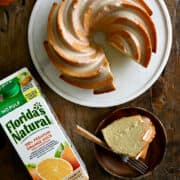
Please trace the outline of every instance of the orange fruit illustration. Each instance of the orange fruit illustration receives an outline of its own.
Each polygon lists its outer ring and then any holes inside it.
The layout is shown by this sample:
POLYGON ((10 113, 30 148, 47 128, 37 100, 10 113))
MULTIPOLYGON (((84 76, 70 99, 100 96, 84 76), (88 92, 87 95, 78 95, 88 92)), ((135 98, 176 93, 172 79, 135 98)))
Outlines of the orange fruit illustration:
POLYGON ((42 180, 63 180, 65 177, 73 172, 73 169, 70 163, 65 160, 61 158, 48 158, 50 159, 46 159, 40 162, 37 167, 37 171, 42 180))
POLYGON ((64 148, 64 149, 61 154, 61 158, 68 161, 72 166, 74 171, 76 169, 80 166, 80 165, 74 153, 69 145, 66 145, 64 148))

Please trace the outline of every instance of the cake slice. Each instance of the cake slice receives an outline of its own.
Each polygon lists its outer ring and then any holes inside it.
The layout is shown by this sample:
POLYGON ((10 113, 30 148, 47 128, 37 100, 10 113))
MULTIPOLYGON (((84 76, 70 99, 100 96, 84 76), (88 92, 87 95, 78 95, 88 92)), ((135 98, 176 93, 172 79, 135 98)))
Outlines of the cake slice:
MULTIPOLYGON (((136 159, 142 158, 140 159, 145 159, 147 154, 148 150, 150 144, 154 138, 156 133, 154 125, 153 125, 149 127, 148 132, 147 130, 145 137, 144 135, 144 139, 147 143, 143 148, 140 153, 136 156, 136 159)), ((142 119, 144 122, 148 122, 150 119, 146 117, 143 116, 142 119)))
POLYGON ((115 121, 103 129, 102 128, 102 133, 106 142, 108 145, 114 152, 130 156, 135 158, 138 157, 145 156, 147 152, 148 146, 155 136, 155 130, 154 126, 151 121, 147 118, 143 118, 139 115, 134 115, 136 116, 124 117, 115 121))

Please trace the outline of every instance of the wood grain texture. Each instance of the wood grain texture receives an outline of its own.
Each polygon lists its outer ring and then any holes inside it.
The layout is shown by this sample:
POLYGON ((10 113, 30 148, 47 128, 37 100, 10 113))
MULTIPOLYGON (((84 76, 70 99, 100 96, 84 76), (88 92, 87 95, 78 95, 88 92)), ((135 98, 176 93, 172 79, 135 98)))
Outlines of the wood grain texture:
MULTIPOLYGON (((162 75, 152 88, 135 100, 121 106, 110 108, 105 108, 99 109, 83 107, 72 103, 65 100, 56 94, 46 86, 36 71, 31 59, 28 48, 27 35, 28 24, 31 11, 36 0, 17 0, 14 4, 8 7, 0 7, 0 79, 25 66, 29 68, 42 87, 43 91, 46 95, 58 116, 62 124, 75 145, 86 165, 91 179, 94 180, 116 180, 101 168, 94 157, 93 149, 93 145, 89 142, 75 133, 75 125, 78 124, 92 132, 93 132, 103 117, 109 112, 118 107, 135 106, 143 107, 153 112, 159 116, 166 128, 168 135, 168 143, 166 156, 158 169, 153 172, 153 174, 145 179, 162 180, 175 180, 180 178, 180 134, 179 130, 180 126, 180 109, 180 57, 180 0, 165 0, 171 16, 173 29, 173 44, 171 54, 167 65, 162 75)), ((25 180, 30 178, 13 148, 4 133, 0 130, 0 180, 25 180)))

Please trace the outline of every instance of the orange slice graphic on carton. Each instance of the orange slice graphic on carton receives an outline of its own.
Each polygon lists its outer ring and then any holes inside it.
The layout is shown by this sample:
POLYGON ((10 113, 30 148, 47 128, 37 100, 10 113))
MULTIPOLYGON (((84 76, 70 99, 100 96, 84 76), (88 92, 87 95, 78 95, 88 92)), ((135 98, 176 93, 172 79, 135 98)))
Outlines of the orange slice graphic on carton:
POLYGON ((37 166, 37 171, 39 175, 42 180, 62 180, 67 176, 73 172, 73 168, 71 164, 67 161, 61 158, 49 158, 40 162, 37 166))

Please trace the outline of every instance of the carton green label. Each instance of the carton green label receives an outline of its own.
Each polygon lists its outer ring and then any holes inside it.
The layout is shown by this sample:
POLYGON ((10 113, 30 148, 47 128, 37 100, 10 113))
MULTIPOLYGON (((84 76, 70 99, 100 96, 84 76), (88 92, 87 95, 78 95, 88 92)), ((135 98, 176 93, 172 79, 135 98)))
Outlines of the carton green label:
POLYGON ((16 77, 10 80, 5 82, 5 83, 0 85, 0 117, 1 117, 7 114, 12 111, 21 106, 32 99, 40 95, 40 93, 37 87, 34 86, 31 81, 32 79, 31 75, 27 72, 25 72, 27 71, 23 72, 16 77))
POLYGON ((23 95, 21 91, 21 88, 19 82, 17 78, 15 78, 11 80, 0 86, 0 117, 1 117, 6 114, 12 111, 18 107, 22 105, 26 102, 26 100, 23 95))

